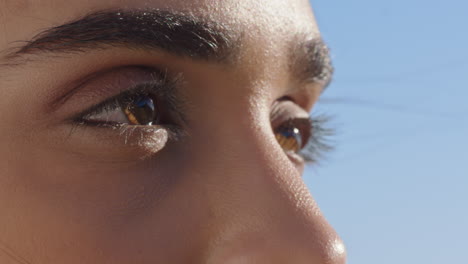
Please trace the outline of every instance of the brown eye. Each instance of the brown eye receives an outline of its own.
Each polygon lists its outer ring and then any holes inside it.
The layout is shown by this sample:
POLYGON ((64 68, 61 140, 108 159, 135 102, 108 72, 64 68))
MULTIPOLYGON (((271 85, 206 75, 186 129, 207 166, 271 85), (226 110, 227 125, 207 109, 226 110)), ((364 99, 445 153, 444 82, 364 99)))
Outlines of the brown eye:
POLYGON ((152 96, 146 95, 138 95, 131 98, 121 107, 131 125, 150 125, 157 124, 160 118, 160 114, 156 106, 156 100, 151 97, 152 96))
POLYGON ((311 134, 311 122, 309 118, 298 118, 287 121, 274 130, 275 136, 277 140, 281 146, 285 151, 289 151, 297 153, 307 144, 311 134))
POLYGON ((307 145, 312 133, 312 123, 308 112, 292 101, 285 98, 277 101, 273 104, 270 116, 272 128, 275 136, 278 142, 284 151, 298 153, 307 145))
POLYGON ((286 151, 298 152, 300 149, 301 144, 302 146, 302 137, 299 130, 296 128, 285 128, 275 133, 276 138, 281 146, 286 151))

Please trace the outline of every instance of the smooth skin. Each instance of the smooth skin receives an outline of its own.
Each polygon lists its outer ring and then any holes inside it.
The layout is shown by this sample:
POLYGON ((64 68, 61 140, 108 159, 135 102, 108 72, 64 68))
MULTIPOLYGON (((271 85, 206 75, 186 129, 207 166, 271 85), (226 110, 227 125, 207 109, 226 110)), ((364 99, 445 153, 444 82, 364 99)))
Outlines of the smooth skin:
MULTIPOLYGON (((321 83, 303 84, 291 70, 290 47, 305 38, 316 39, 320 37, 309 2, 305 0, 90 0, 76 1, 54 0, 0 0, 0 190, 0 263, 58 264, 111 263, 295 263, 332 264, 345 263, 345 251, 341 240, 325 220, 301 178, 304 165, 299 157, 284 152, 272 132, 270 117, 272 104, 280 97, 292 98, 302 110, 309 113, 324 88, 321 83), (75 54, 25 56, 20 65, 12 65, 5 55, 21 41, 29 40, 42 30, 63 24, 95 11, 121 9, 155 9, 187 13, 223 24, 241 39, 236 58, 230 65, 178 56, 161 51, 112 47, 75 54), (72 82, 107 69, 122 69, 124 75, 128 65, 165 68, 184 76, 178 91, 187 103, 185 137, 171 141, 164 129, 134 134, 123 133, 107 128, 87 128, 70 124, 69 117, 77 114, 91 105, 104 101, 112 91, 98 91, 107 77, 96 74, 89 88, 83 88, 57 107, 52 107, 55 96, 71 88, 72 82)), ((137 79, 144 75, 136 70, 137 79)))

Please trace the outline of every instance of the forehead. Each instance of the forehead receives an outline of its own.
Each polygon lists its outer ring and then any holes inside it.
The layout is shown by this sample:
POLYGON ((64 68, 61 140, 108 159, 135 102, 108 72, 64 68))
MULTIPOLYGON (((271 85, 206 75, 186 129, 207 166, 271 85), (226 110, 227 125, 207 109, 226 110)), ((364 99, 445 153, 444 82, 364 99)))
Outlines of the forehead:
POLYGON ((101 10, 159 8, 180 11, 185 13, 190 12, 197 16, 202 16, 214 21, 218 21, 228 25, 236 30, 241 31, 246 39, 256 39, 261 38, 278 41, 279 38, 284 39, 295 33, 317 34, 317 30, 311 8, 307 0, 169 0, 88 0, 74 1, 52 0, 0 0, 0 32, 3 36, 3 45, 20 40, 27 40, 34 34, 45 28, 62 24, 87 14, 101 10))
POLYGON ((202 13, 219 17, 225 17, 231 15, 240 17, 255 14, 257 15, 249 18, 254 19, 260 16, 275 18, 283 18, 290 17, 294 13, 296 19, 305 14, 310 15, 310 6, 308 0, 88 0, 74 1, 52 0, 0 0, 0 5, 5 15, 11 14, 18 15, 25 13, 40 15, 46 12, 49 14, 53 13, 57 16, 68 14, 80 15, 81 12, 90 12, 101 9, 120 8, 136 8, 155 7, 175 9, 183 11, 189 10, 198 13, 202 13), (64 12, 55 12, 59 10, 64 12))

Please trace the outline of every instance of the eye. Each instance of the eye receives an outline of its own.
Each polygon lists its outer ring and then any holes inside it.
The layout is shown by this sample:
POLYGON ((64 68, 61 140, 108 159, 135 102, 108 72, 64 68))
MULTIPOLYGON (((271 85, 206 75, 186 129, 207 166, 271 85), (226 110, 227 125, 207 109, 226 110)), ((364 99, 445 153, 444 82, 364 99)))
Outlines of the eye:
POLYGON ((276 101, 273 105, 270 117, 271 124, 276 140, 285 152, 294 153, 302 157, 305 162, 315 162, 324 155, 322 154, 331 149, 327 138, 333 134, 333 130, 327 128, 328 117, 321 116, 311 118, 308 112, 292 101, 287 98, 276 101))
POLYGON ((299 153, 307 144, 309 140, 311 133, 312 123, 309 118, 295 118, 288 120, 275 129, 274 130, 275 136, 278 142, 285 152, 290 152, 299 153))
POLYGON ((160 118, 160 114, 157 108, 155 99, 148 95, 138 95, 130 99, 127 103, 122 106, 122 110, 125 114, 126 117, 131 124, 136 125, 150 125, 157 124, 160 118))
POLYGON ((292 101, 285 98, 274 103, 272 109, 270 118, 274 134, 278 142, 285 152, 290 152, 299 153, 307 144, 311 136, 312 124, 308 113, 303 109, 292 101))
POLYGON ((177 92, 182 78, 180 74, 173 74, 167 71, 161 72, 156 68, 125 67, 91 76, 63 103, 65 112, 70 111, 74 114, 65 114, 66 118, 63 122, 65 141, 74 152, 95 158, 114 162, 143 160, 150 157, 167 147, 171 146, 185 137, 187 129, 184 104, 177 92))
POLYGON ((160 123, 162 117, 162 113, 159 108, 157 97, 153 94, 144 92, 143 93, 139 92, 132 93, 126 92, 95 107, 87 114, 85 114, 82 120, 89 123, 102 124, 110 124, 143 125, 147 126, 156 125, 160 123))

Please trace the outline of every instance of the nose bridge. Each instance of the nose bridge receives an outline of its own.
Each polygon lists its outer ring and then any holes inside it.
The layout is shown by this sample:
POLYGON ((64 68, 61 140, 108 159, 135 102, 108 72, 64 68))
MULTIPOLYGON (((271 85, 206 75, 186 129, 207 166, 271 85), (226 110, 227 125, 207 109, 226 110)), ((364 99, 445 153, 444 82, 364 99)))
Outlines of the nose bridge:
MULTIPOLYGON (((268 128, 256 128, 252 125, 236 130, 236 136, 226 135, 222 137, 222 142, 211 142, 212 148, 210 154, 203 157, 213 164, 210 179, 206 179, 210 186, 220 186, 216 192, 210 191, 211 195, 215 196, 211 201, 217 230, 211 239, 206 263, 264 263, 316 263, 344 263, 344 249, 341 242, 335 232, 324 219, 317 206, 303 182, 299 173, 276 143, 268 128)), ((227 129, 225 133, 230 133, 231 129, 227 129)))

